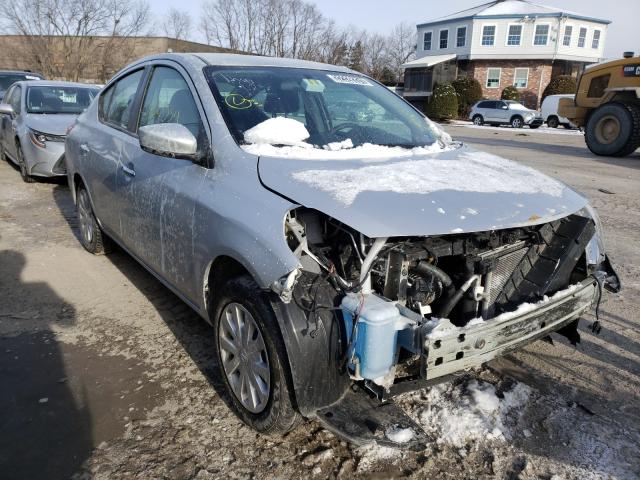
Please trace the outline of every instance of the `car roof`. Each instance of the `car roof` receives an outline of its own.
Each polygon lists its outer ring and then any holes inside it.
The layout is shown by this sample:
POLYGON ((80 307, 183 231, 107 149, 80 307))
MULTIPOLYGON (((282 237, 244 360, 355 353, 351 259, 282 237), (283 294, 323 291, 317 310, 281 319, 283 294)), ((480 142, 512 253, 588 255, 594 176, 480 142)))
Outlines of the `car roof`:
POLYGON ((347 73, 359 73, 345 67, 322 63, 296 59, 249 55, 221 53, 167 53, 143 57, 138 63, 155 60, 164 60, 168 59, 189 64, 195 67, 208 66, 248 66, 271 67, 294 68, 301 68, 338 71, 347 73))
POLYGON ((9 74, 17 74, 30 75, 35 76, 42 77, 42 74, 35 72, 31 71, 19 70, 0 70, 0 75, 9 74))
POLYGON ((39 80, 29 80, 25 81, 20 81, 15 83, 19 85, 34 86, 41 86, 64 87, 76 87, 95 88, 97 89, 102 88, 97 85, 91 84, 63 81, 39 80))

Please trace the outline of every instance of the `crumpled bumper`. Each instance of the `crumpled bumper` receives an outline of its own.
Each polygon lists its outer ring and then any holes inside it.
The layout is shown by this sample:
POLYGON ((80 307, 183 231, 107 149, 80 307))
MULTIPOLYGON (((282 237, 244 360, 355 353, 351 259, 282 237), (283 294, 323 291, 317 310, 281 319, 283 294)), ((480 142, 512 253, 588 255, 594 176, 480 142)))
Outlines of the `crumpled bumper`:
POLYGON ((580 317, 590 308, 598 293, 598 281, 594 278, 589 278, 582 282, 560 292, 545 300, 532 304, 523 304, 515 312, 504 314, 489 320, 459 328, 454 326, 447 320, 440 321, 437 326, 430 329, 428 324, 424 326, 421 333, 423 346, 421 376, 428 380, 482 365, 496 357, 506 354, 562 328, 580 317))

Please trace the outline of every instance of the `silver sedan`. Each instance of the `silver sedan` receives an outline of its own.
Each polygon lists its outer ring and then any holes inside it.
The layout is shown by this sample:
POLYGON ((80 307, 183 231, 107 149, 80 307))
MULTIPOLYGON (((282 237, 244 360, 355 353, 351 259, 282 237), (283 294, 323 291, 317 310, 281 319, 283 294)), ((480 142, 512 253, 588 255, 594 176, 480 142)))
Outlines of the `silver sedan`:
POLYGON ((9 159, 19 166, 23 180, 28 183, 33 182, 34 177, 64 176, 66 172, 64 157, 64 145, 67 129, 74 124, 77 116, 88 107, 100 89, 96 86, 66 82, 36 81, 20 81, 11 86, 0 105, 0 157, 9 159))

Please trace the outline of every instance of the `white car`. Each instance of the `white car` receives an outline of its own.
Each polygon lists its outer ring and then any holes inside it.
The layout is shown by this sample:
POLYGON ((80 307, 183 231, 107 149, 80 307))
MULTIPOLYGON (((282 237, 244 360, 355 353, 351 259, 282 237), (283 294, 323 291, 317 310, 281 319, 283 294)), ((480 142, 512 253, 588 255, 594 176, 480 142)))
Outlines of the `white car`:
POLYGON ((569 121, 566 117, 563 117, 558 114, 559 100, 562 98, 576 99, 574 94, 558 94, 556 95, 550 95, 546 97, 542 103, 541 108, 542 117, 549 127, 556 128, 560 125, 568 129, 573 128, 577 127, 569 121))

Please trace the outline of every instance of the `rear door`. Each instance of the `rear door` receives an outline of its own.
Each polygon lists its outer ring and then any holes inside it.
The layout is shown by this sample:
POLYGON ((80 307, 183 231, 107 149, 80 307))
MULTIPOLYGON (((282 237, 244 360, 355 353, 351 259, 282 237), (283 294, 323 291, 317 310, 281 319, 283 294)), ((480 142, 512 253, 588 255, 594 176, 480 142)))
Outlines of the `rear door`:
MULTIPOLYGON (((119 177, 118 191, 124 202, 120 215, 123 234, 131 244, 134 253, 187 297, 195 298, 195 274, 193 266, 193 243, 194 215, 197 196, 204 178, 205 168, 189 160, 179 159, 158 155, 145 151, 138 144, 133 155, 123 164, 126 168, 119 177)), ((188 128, 199 141, 199 148, 207 148, 208 136, 204 129, 203 114, 194 86, 189 78, 179 65, 168 62, 153 65, 141 103, 137 129, 147 125, 166 123, 179 123, 188 128)))
POLYGON ((122 167, 136 151, 139 142, 129 127, 131 119, 135 117, 135 105, 146 70, 142 68, 127 73, 119 78, 100 94, 98 109, 98 121, 90 133, 84 137, 83 141, 79 146, 80 155, 86 156, 84 160, 89 166, 83 173, 92 199, 95 213, 108 233, 121 239, 128 246, 127 239, 123 237, 120 225, 120 211, 124 206, 124 201, 117 193, 118 176, 122 174, 122 167))

